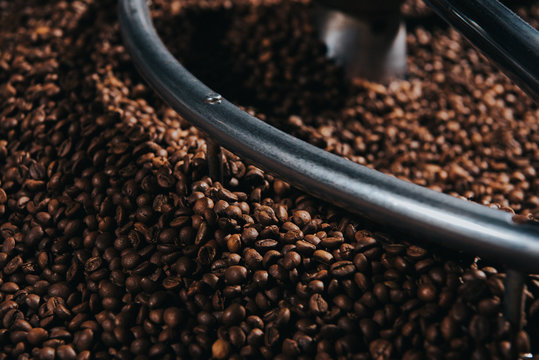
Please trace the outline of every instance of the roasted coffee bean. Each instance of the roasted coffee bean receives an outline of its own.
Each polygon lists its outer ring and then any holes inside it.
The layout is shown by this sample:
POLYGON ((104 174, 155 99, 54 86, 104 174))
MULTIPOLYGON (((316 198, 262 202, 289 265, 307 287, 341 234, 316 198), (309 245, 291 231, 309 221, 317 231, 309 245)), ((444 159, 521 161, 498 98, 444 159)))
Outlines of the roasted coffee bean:
POLYGON ((376 335, 377 329, 377 325, 373 320, 369 319, 361 319, 359 323, 359 327, 364 337, 368 340, 373 340, 376 335))
POLYGON ((94 331, 90 329, 85 329, 75 333, 73 343, 76 349, 80 352, 84 351, 85 350, 90 350, 93 344, 94 340, 94 331))
POLYGON ((296 252, 294 251, 290 251, 284 256, 283 263, 283 267, 288 270, 291 270, 297 268, 301 263, 302 259, 300 255, 296 252))
POLYGON ((330 272, 333 276, 338 277, 345 277, 354 273, 356 269, 355 268, 354 264, 350 261, 340 261, 333 263, 330 268, 330 272))
POLYGON ((266 252, 268 250, 275 249, 279 245, 278 241, 271 239, 262 239, 264 240, 259 240, 255 242, 255 246, 258 251, 266 252))
POLYGON ((253 281, 258 287, 263 288, 265 287, 268 282, 269 278, 269 273, 265 270, 257 270, 253 275, 253 281))
POLYGON ((39 350, 39 359, 44 360, 54 360, 56 355, 56 349, 52 347, 45 347, 39 350))
POLYGON ((212 356, 217 359, 225 359, 229 357, 230 346, 229 343, 221 339, 218 339, 213 343, 212 348, 212 356))
POLYGON ((75 360, 76 358, 76 353, 74 349, 71 345, 60 345, 56 350, 56 356, 61 360, 75 360))
POLYGON ((247 279, 247 270, 244 266, 233 265, 226 269, 225 274, 225 281, 229 284, 234 285, 238 285, 244 283, 247 279))
POLYGON ((321 240, 321 245, 327 248, 332 249, 338 248, 344 242, 344 238, 340 237, 326 237, 321 240))
POLYGON ((472 317, 469 326, 469 331, 471 336, 478 342, 482 342, 486 340, 489 336, 490 329, 490 325, 488 319, 480 315, 476 315, 472 317))
POLYGON ((332 254, 329 252, 322 250, 315 250, 313 254, 313 258, 319 262, 325 264, 330 264, 333 260, 334 259, 332 254))
POLYGON ((246 315, 246 311, 244 307, 239 304, 235 303, 234 303, 229 306, 223 311, 222 320, 225 324, 229 325, 233 325, 238 323, 244 319, 246 315))
POLYGON ((308 224, 311 220, 311 216, 309 212, 302 210, 297 210, 299 211, 295 211, 293 215, 293 219, 294 223, 300 227, 302 227, 308 224))
POLYGON ((27 339, 30 344, 34 345, 38 345, 40 344, 48 338, 48 331, 42 328, 34 328, 30 330, 29 330, 27 334, 27 339))
POLYGON ((254 347, 258 347, 263 344, 265 335, 264 331, 258 328, 253 328, 247 337, 247 343, 252 346, 254 347))
POLYGON ((457 325, 453 319, 449 316, 446 316, 442 321, 440 327, 441 332, 443 336, 446 340, 449 340, 453 338, 456 334, 457 329, 457 325))
POLYGON ((240 348, 245 344, 246 340, 246 336, 244 331, 240 327, 234 326, 236 327, 231 327, 229 331, 229 337, 231 344, 235 346, 236 348, 240 348))
POLYGON ((327 303, 321 295, 316 293, 317 294, 312 295, 309 301, 309 306, 312 312, 316 314, 326 313, 324 312, 328 311, 328 305, 327 303))
POLYGON ((4 273, 8 275, 15 273, 21 266, 23 262, 22 258, 21 256, 17 256, 15 257, 5 265, 4 269, 4 273))
POLYGON ((181 322, 182 320, 182 313, 180 308, 176 307, 171 307, 164 310, 163 315, 164 323, 173 328, 178 326, 181 322))
POLYGON ((260 267, 262 263, 263 259, 262 255, 257 251, 254 249, 250 248, 245 250, 243 256, 244 256, 244 260, 246 265, 249 269, 254 270, 260 267))
POLYGON ((149 349, 149 341, 146 339, 140 338, 136 338, 130 345, 130 350, 133 354, 140 355, 145 354, 149 349))
POLYGON ((423 301, 427 302, 434 301, 436 298, 437 292, 435 286, 431 284, 424 284, 418 288, 418 298, 423 301))

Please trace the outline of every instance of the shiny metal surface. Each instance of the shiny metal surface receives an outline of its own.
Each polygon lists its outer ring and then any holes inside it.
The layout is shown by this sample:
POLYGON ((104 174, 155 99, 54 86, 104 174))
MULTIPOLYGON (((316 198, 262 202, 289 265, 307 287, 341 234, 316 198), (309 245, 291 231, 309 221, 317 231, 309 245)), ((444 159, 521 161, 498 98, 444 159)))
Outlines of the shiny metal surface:
POLYGON ((368 218, 388 228, 404 231, 414 238, 420 238, 435 244, 473 253, 523 271, 539 272, 539 227, 535 224, 517 224, 513 222, 510 214, 435 192, 364 167, 324 151, 287 134, 242 111, 225 99, 220 97, 186 70, 169 52, 159 38, 153 27, 145 0, 119 0, 120 24, 125 44, 140 73, 159 95, 180 114, 224 147, 295 186, 326 201, 368 218))
POLYGON ((425 0, 426 3, 451 25, 461 32, 471 43, 481 51, 536 102, 539 102, 539 32, 533 28, 504 5, 496 0, 425 0))
POLYGON ((328 57, 332 58, 345 69, 345 73, 348 79, 359 77, 372 81, 386 83, 393 79, 403 78, 406 73, 406 29, 399 12, 392 12, 366 17, 356 17, 338 10, 319 5, 314 9, 314 16, 320 38, 326 44, 328 57))

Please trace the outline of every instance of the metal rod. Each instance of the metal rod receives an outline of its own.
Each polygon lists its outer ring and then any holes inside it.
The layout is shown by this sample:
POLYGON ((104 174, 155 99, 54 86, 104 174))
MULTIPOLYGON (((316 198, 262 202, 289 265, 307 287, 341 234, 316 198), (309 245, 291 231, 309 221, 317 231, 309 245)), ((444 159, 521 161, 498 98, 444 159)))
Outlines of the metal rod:
POLYGON ((143 77, 165 101, 186 119, 231 151, 295 186, 317 197, 391 228, 401 230, 435 244, 471 252, 517 269, 530 272, 539 272, 539 227, 532 224, 517 224, 512 221, 512 215, 430 190, 362 166, 325 151, 287 134, 244 112, 228 101, 220 97, 217 101, 209 101, 209 96, 215 100, 215 93, 186 70, 168 51, 154 29, 145 0, 121 0, 119 4, 120 24, 126 47, 143 77))
POLYGON ((539 32, 498 1, 494 0, 424 0, 439 15, 458 30, 476 47, 481 51, 535 101, 539 103, 539 32))
POLYGON ((209 174, 212 179, 216 179, 220 182, 224 181, 223 180, 223 175, 222 156, 221 149, 219 145, 214 141, 208 137, 206 138, 207 148, 207 157, 209 169, 209 174))
MULTIPOLYGON (((335 59, 336 63, 343 66, 346 76, 349 80, 359 77, 381 83, 386 83, 394 79, 404 78, 407 70, 406 31, 404 22, 399 11, 398 2, 394 11, 382 13, 364 14, 369 16, 357 17, 349 13, 329 7, 318 5, 314 7, 314 17, 320 38, 326 45, 328 57, 335 59)), ((352 5, 357 3, 352 1, 352 5)))
POLYGON ((504 317, 510 322, 511 326, 513 344, 512 346, 513 358, 517 358, 518 355, 515 344, 515 340, 518 333, 522 328, 522 324, 524 305, 524 284, 526 275, 519 271, 512 269, 508 269, 505 280, 504 301, 504 317))
POLYGON ((525 274, 517 270, 509 269, 507 272, 505 282, 504 307, 504 315, 511 324, 514 331, 517 332, 522 328, 523 305, 524 299, 523 295, 524 291, 525 274))

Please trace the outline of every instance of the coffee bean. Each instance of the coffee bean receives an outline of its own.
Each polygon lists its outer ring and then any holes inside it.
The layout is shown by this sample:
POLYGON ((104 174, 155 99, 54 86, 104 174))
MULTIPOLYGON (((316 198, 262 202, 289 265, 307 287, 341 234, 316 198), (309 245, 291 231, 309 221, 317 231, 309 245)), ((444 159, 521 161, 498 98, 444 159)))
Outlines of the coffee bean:
POLYGON ((384 339, 378 339, 376 340, 375 340, 369 344, 369 350, 371 354, 371 356, 375 359, 387 359, 391 357, 392 351, 392 344, 388 341, 384 339))
POLYGON ((0 204, 4 204, 6 203, 8 198, 6 193, 4 189, 0 188, 0 204))
POLYGON ((136 338, 130 345, 130 350, 133 354, 140 355, 145 354, 149 349, 149 341, 146 339, 140 338, 136 338))
POLYGON ((316 314, 326 313, 324 312, 328 311, 328 304, 320 294, 316 293, 317 294, 312 295, 309 301, 309 306, 312 312, 316 314))
POLYGON ((247 337, 247 343, 252 346, 254 347, 258 347, 263 344, 265 335, 264 331, 258 328, 253 328, 247 337))
POLYGON ((136 267, 139 263, 141 256, 135 252, 129 252, 121 257, 121 262, 123 267, 127 269, 132 269, 136 267))
POLYGON ((301 263, 302 259, 300 255, 296 252, 294 251, 290 251, 284 256, 283 263, 283 267, 288 270, 291 270, 297 268, 301 263))
POLYGON ((266 346, 270 348, 277 344, 280 339, 280 334, 279 329, 273 326, 269 325, 270 326, 266 326, 264 339, 264 343, 266 346))
POLYGON ((330 268, 330 271, 333 276, 338 277, 345 277, 354 273, 356 269, 355 268, 354 264, 350 261, 340 261, 333 263, 330 268))
POLYGON ((338 248, 344 242, 344 238, 340 237, 326 237, 321 240, 321 245, 327 248, 332 249, 338 248))
POLYGON ((244 319, 246 315, 246 311, 244 307, 239 304, 235 303, 234 303, 229 306, 223 311, 222 320, 224 324, 229 325, 233 325, 238 323, 244 319))
POLYGON ((440 327, 440 330, 443 336, 446 340, 450 340, 451 339, 455 336, 457 329, 457 325, 451 317, 447 316, 442 320, 440 327))
POLYGON ((72 346, 70 345, 60 345, 56 350, 56 354, 59 359, 62 360, 75 360, 76 358, 76 353, 72 346))
POLYGON ((268 282, 269 278, 269 273, 265 270, 257 270, 253 275, 253 283, 259 286, 257 287, 264 288, 268 282))
POLYGON ((166 324, 171 327, 176 327, 181 323, 183 316, 180 308, 176 307, 172 307, 165 309, 163 313, 163 319, 165 323, 166 324))
POLYGON ((525 353, 529 353, 530 349, 531 351, 531 346, 529 336, 525 331, 521 330, 517 334, 515 341, 515 345, 517 350, 519 354, 525 353))
POLYGON ((75 333, 73 343, 76 349, 80 352, 86 350, 90 350, 93 344, 94 340, 94 331, 90 329, 85 329, 75 333))
POLYGON ((217 359, 224 359, 228 358, 230 349, 230 347, 229 343, 221 339, 217 339, 213 344, 212 347, 212 356, 217 359))
POLYGON ((4 273, 8 275, 15 273, 21 266, 23 262, 21 256, 17 256, 15 257, 5 265, 4 269, 4 273))
POLYGON ((313 258, 319 262, 325 264, 330 264, 333 260, 333 255, 330 253, 326 251, 322 250, 315 250, 313 254, 313 258))
POLYGON ((299 210, 294 212, 293 216, 293 220, 295 224, 296 224, 300 227, 302 227, 308 224, 311 220, 311 216, 308 211, 301 210, 299 210))
POLYGON ((243 284, 246 281, 247 277, 247 270, 244 266, 233 265, 226 269, 225 274, 225 280, 228 284, 235 285, 243 284))
POLYGON ((258 251, 260 251, 265 252, 265 251, 277 248, 278 244, 279 244, 278 241, 271 239, 263 239, 255 242, 255 246, 258 251))
POLYGON ((0 291, 10 294, 16 293, 20 289, 18 284, 14 282, 6 282, 0 286, 0 291))
POLYGON ((373 289, 373 293, 378 300, 382 303, 387 303, 389 299, 389 294, 388 289, 385 285, 381 283, 376 283, 378 284, 375 284, 373 289))
POLYGON ((482 342, 488 338, 490 330, 490 325, 488 319, 480 315, 474 315, 471 320, 469 326, 470 335, 478 342, 482 342))
POLYGON ((27 335, 27 339, 30 344, 34 345, 38 345, 48 338, 48 331, 42 328, 34 328, 30 330, 29 330, 27 335))
POLYGON ((260 255, 260 253, 254 249, 250 248, 249 248, 245 250, 243 255, 245 260, 245 263, 248 268, 252 270, 259 268, 262 263, 263 259, 262 255, 260 255))
POLYGON ((207 265, 211 264, 216 255, 216 252, 215 247, 208 245, 204 245, 206 246, 202 246, 198 252, 197 258, 197 262, 202 265, 207 265))
POLYGON ((121 291, 117 286, 106 280, 103 280, 99 282, 99 286, 98 290, 100 296, 105 298, 116 297, 120 296, 121 292, 121 291))
POLYGON ((54 360, 56 355, 56 349, 52 347, 45 347, 39 350, 39 358, 42 360, 54 360))
POLYGON ((233 234, 228 238, 227 243, 228 250, 231 252, 238 252, 241 248, 242 244, 241 243, 241 236, 238 234, 233 234))
POLYGON ((237 348, 241 348, 245 343, 247 338, 244 331, 240 327, 234 326, 236 327, 231 327, 229 330, 229 337, 231 344, 237 348))
POLYGON ((436 298, 437 292, 435 286, 431 284, 424 284, 418 288, 418 298, 423 301, 428 302, 434 301, 436 298))
POLYGON ((308 242, 303 240, 300 240, 296 242, 296 251, 301 254, 304 255, 310 255, 316 250, 316 246, 308 242))
POLYGON ((25 302, 28 307, 34 310, 38 308, 40 303, 41 299, 38 295, 34 294, 30 294, 25 298, 25 302))
POLYGON ((378 244, 377 240, 371 236, 366 235, 360 232, 356 232, 355 237, 356 241, 355 248, 360 251, 364 251, 369 249, 372 248, 378 244))
POLYGON ((53 284, 49 287, 48 292, 49 296, 55 297, 59 297, 65 299, 70 295, 71 291, 71 290, 67 283, 60 282, 58 283, 53 284))

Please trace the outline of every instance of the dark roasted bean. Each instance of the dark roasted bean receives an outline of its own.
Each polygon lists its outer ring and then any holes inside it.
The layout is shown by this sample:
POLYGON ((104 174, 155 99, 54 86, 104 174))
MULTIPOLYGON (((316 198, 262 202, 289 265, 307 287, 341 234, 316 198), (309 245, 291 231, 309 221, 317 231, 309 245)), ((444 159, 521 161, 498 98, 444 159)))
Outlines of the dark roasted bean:
POLYGON ((344 277, 352 274, 355 272, 355 268, 354 264, 350 261, 340 261, 333 263, 330 268, 330 272, 333 276, 338 277, 344 277))
POLYGON ((42 328, 34 328, 29 331, 28 330, 27 338, 28 342, 33 345, 38 345, 48 338, 48 331, 42 328))
POLYGON ((247 279, 247 270, 244 266, 233 265, 226 269, 224 276, 225 276, 225 280, 228 284, 237 285, 244 283, 247 279))

